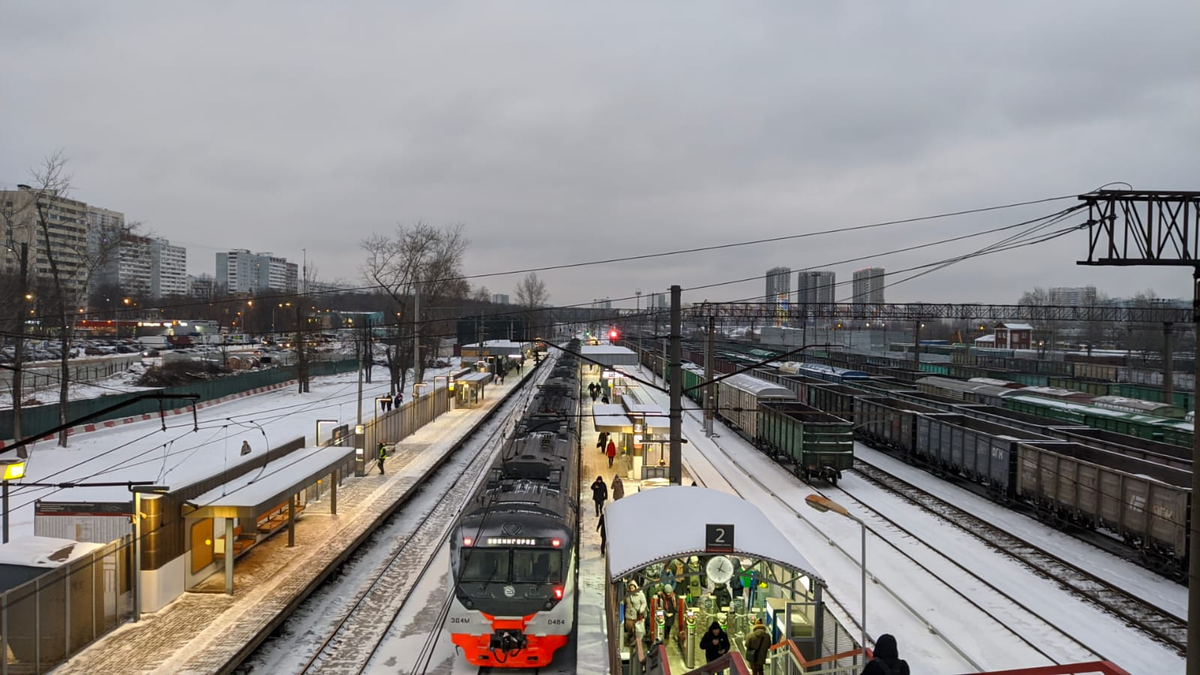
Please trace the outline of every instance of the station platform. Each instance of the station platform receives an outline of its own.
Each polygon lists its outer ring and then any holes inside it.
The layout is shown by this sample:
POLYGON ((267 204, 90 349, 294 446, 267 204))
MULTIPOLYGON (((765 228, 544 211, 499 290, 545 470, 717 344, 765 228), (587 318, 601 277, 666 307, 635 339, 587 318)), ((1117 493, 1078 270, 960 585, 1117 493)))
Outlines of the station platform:
MULTIPOLYGON (((613 476, 618 474, 620 467, 617 461, 610 469, 607 456, 596 446, 598 434, 593 423, 592 402, 587 393, 587 384, 599 382, 599 374, 595 369, 585 370, 581 383, 583 390, 583 409, 580 430, 583 447, 580 474, 580 493, 579 502, 581 511, 579 604, 577 673, 602 675, 610 672, 609 650, 605 606, 605 582, 607 574, 605 558, 600 550, 601 539, 590 486, 597 476, 602 476, 609 489, 611 503, 613 476)), ((650 487, 624 472, 621 476, 626 497, 650 487)), ((671 527, 669 514, 659 514, 659 517, 648 518, 646 524, 651 534, 654 527, 671 527)), ((690 485, 693 479, 685 464, 683 484, 690 485)))
POLYGON ((286 536, 275 536, 261 543, 238 559, 234 569, 235 593, 231 596, 219 591, 216 579, 152 614, 143 614, 140 622, 125 624, 61 665, 55 673, 93 675, 139 673, 166 673, 197 674, 217 672, 250 653, 325 577, 351 554, 350 548, 360 541, 414 492, 415 479, 444 459, 459 441, 468 435, 487 413, 505 400, 505 395, 520 384, 521 378, 512 377, 503 385, 490 385, 494 393, 474 407, 450 410, 396 445, 387 463, 388 474, 381 476, 373 465, 363 478, 348 478, 338 492, 338 514, 309 512, 295 524, 296 546, 288 548, 286 536))

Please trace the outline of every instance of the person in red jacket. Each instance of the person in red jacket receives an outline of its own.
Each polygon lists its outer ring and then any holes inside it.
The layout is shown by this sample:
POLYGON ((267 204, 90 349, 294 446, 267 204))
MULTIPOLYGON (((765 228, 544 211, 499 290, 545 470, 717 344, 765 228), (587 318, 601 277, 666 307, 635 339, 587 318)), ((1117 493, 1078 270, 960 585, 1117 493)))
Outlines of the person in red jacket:
POLYGON ((608 442, 606 449, 606 455, 608 459, 608 466, 612 468, 613 462, 617 452, 615 442, 611 438, 608 442))

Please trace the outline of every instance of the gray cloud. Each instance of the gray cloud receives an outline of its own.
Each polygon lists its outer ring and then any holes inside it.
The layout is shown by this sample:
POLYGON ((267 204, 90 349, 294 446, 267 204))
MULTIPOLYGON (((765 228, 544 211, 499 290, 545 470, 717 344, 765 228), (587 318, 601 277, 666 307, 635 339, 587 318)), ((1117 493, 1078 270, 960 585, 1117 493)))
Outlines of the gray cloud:
MULTIPOLYGON (((361 239, 404 222, 466 223, 471 240, 467 270, 477 273, 802 232, 1083 191, 1115 179, 1146 189, 1195 187, 1200 100, 1193 29, 1200 10, 1184 2, 1143 3, 1134 14, 1125 5, 1086 2, 975 4, 927 3, 857 5, 768 2, 566 7, 553 3, 445 3, 401 8, 385 2, 341 8, 317 3, 233 4, 183 8, 157 4, 77 5, 10 4, 0 34, 6 86, 0 102, 0 182, 21 182, 28 167, 56 148, 66 148, 81 199, 120 210, 188 249, 191 271, 211 271, 215 249, 243 247, 314 259, 323 276, 357 280, 361 239)), ((554 301, 573 302, 754 276, 779 263, 796 269, 991 227, 1053 211, 1046 207, 664 260, 546 273, 554 301)), ((1068 264, 1084 256, 1085 239, 1076 235, 1041 246, 966 263, 888 290, 890 300, 1013 301, 1025 287, 1094 283, 1116 296, 1147 286, 1166 296, 1188 294, 1189 276, 1183 270, 1091 269, 1068 264)), ((989 240, 878 259, 875 263, 895 270, 974 249, 989 240)), ((743 298, 763 292, 760 281, 691 293, 689 300, 743 298)), ((494 292, 511 292, 517 276, 480 280, 494 292)), ((835 268, 842 280, 867 262, 835 268)))

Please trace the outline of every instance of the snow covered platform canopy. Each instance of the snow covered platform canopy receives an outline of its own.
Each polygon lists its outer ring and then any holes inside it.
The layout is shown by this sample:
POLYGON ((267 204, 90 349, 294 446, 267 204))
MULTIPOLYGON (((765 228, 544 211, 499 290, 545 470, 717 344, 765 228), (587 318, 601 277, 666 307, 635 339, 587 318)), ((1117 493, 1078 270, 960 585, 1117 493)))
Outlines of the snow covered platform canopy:
POLYGON ((628 348, 609 345, 585 345, 580 347, 580 353, 586 359, 583 365, 593 365, 597 363, 609 368, 621 365, 634 366, 638 365, 637 354, 628 348))
POLYGON ((519 356, 533 347, 531 343, 506 340, 486 340, 481 343, 464 344, 461 349, 462 358, 481 358, 487 356, 519 356))
POLYGON ((597 403, 592 406, 593 422, 597 432, 620 433, 632 433, 632 422, 626 414, 625 408, 619 404, 603 404, 597 403))
MULTIPOLYGON (((611 503, 604 511, 604 529, 607 540, 606 606, 609 635, 622 635, 622 620, 631 612, 642 614, 666 597, 686 601, 688 624, 705 627, 715 622, 731 633, 747 633, 758 620, 766 624, 774 637, 791 640, 807 660, 834 654, 845 654, 854 642, 835 615, 825 607, 822 597, 824 583, 813 567, 757 506, 730 493, 694 486, 671 486, 643 490, 611 503)), ((621 663, 627 656, 620 640, 609 640, 610 663, 621 663)), ((650 622, 651 639, 667 641, 672 637, 656 634, 664 625, 650 622)), ((680 663, 672 667, 691 668, 695 663, 680 663)))
POLYGON ((643 491, 611 503, 605 510, 609 570, 612 579, 620 579, 652 564, 673 559, 710 554, 715 549, 707 538, 707 525, 733 525, 725 555, 746 556, 784 566, 820 582, 815 569, 756 506, 731 494, 701 487, 671 486, 643 491), (670 514, 671 527, 653 527, 653 537, 647 536, 646 514, 670 514))
POLYGON ((259 471, 253 471, 208 492, 192 500, 200 508, 187 514, 188 519, 211 518, 231 518, 254 519, 282 503, 286 503, 290 497, 324 476, 331 474, 337 467, 353 460, 355 450, 351 447, 330 446, 309 448, 297 451, 267 464, 259 471))

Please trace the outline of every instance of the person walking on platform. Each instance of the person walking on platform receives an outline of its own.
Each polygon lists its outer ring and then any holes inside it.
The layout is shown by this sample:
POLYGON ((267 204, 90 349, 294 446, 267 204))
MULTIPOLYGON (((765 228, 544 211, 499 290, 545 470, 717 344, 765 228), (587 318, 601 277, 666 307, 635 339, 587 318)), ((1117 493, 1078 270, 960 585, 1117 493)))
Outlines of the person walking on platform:
POLYGON ((390 411, 392 402, 392 398, 389 396, 385 396, 380 399, 380 405, 381 411, 386 412, 390 411))
POLYGON ((718 621, 713 621, 702 639, 701 644, 706 656, 706 662, 711 662, 729 652, 730 647, 730 643, 728 635, 721 627, 718 621))
POLYGON ((385 474, 384 465, 386 459, 388 455, 386 443, 381 441, 378 447, 378 464, 381 476, 385 474))
POLYGON ((614 441, 610 439, 607 444, 605 453, 608 459, 608 465, 611 469, 616 455, 616 446, 614 441))
POLYGON ((606 432, 600 432, 596 446, 602 453, 605 452, 609 434, 606 432))
POLYGON ((872 660, 867 664, 860 675, 909 675, 910 671, 907 663, 898 657, 898 650, 896 638, 889 634, 883 634, 875 642, 872 660))
POLYGON ((403 401, 403 395, 397 391, 392 400, 392 405, 394 409, 399 409, 403 401))
POLYGON ((771 645, 771 638, 762 619, 758 618, 755 623, 750 635, 745 640, 746 649, 744 654, 747 664, 751 667, 752 675, 764 675, 764 669, 771 645))
POLYGON ((614 501, 621 499, 624 495, 624 489, 623 482, 619 475, 614 475, 612 482, 612 497, 614 501))
POLYGON ((596 515, 601 516, 604 503, 608 498, 608 490, 607 486, 604 482, 602 476, 597 476, 597 478, 591 485, 591 487, 596 508, 596 515))
POLYGON ((244 456, 251 454, 251 447, 247 441, 244 439, 240 449, 240 455, 244 456))
POLYGON ((678 632, 674 630, 676 618, 678 613, 678 599, 674 592, 674 586, 671 584, 666 584, 663 591, 658 598, 663 612, 664 620, 663 634, 661 637, 663 644, 668 646, 673 636, 677 644, 679 644, 678 632))
POLYGON ((603 513, 601 513, 596 529, 600 532, 601 540, 600 552, 604 556, 606 549, 606 540, 605 519, 603 513))

